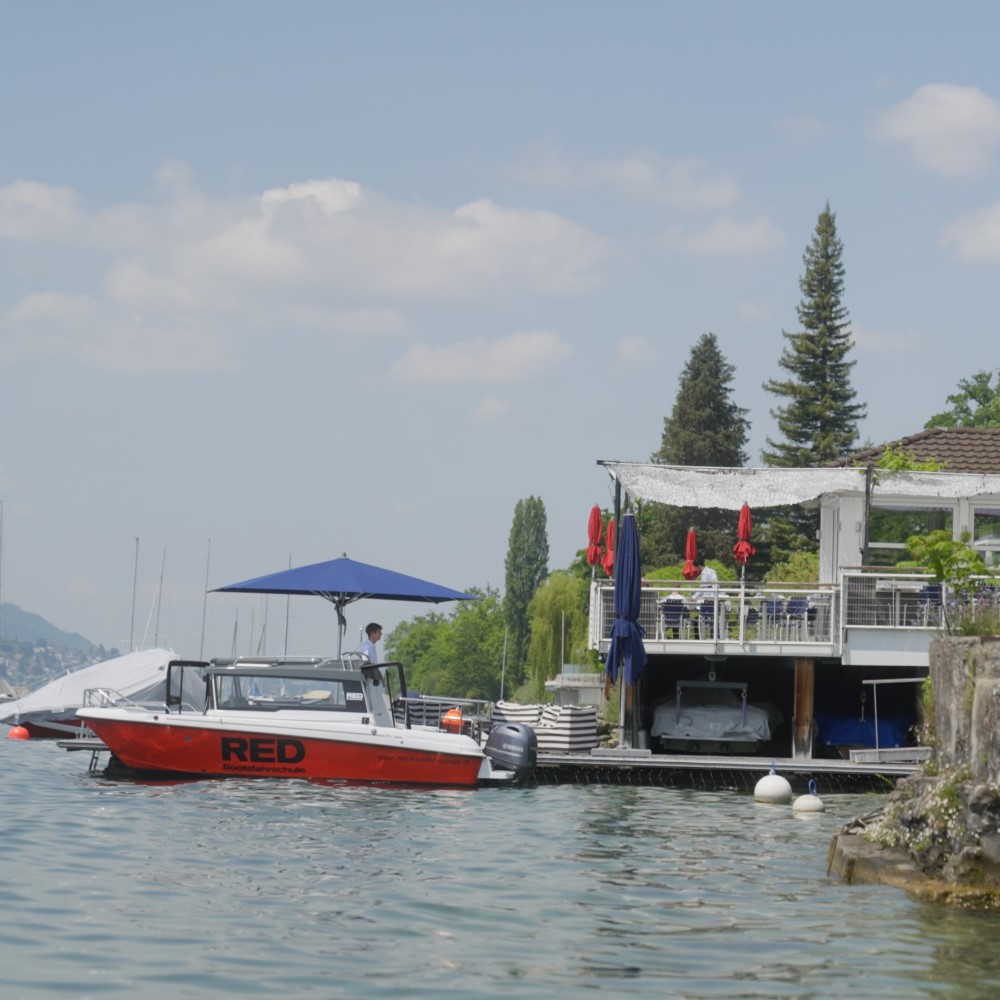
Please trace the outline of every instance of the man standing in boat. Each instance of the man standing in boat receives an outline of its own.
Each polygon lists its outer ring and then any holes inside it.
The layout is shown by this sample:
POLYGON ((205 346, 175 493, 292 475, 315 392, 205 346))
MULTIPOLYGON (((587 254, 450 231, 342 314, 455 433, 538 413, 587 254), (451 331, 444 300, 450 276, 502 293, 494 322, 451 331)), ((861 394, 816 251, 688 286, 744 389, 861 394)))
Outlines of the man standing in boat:
POLYGON ((379 662, 376 644, 382 636, 382 626, 376 623, 371 623, 365 628, 366 638, 362 643, 358 652, 370 663, 375 663, 379 662))

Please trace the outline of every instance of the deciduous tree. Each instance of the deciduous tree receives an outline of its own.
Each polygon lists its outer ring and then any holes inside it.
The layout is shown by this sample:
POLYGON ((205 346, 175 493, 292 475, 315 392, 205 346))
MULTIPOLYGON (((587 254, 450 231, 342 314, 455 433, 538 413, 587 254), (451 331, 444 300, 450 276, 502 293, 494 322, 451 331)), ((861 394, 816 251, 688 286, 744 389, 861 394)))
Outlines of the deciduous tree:
POLYGON ((947 397, 947 401, 953 405, 951 409, 934 415, 926 423, 926 428, 945 427, 1000 427, 1000 372, 998 372, 998 382, 995 387, 990 384, 994 373, 980 370, 969 379, 962 379, 958 384, 959 391, 947 397))

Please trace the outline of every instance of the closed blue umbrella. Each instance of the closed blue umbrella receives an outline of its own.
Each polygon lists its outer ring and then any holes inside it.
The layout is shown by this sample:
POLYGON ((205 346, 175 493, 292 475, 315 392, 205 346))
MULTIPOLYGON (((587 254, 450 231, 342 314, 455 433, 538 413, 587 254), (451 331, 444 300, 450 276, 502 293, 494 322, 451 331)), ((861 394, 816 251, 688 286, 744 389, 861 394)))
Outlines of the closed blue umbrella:
POLYGON ((646 664, 647 658, 643 642, 644 630, 638 623, 641 604, 641 573, 638 532, 633 514, 626 514, 622 520, 617 541, 616 570, 614 580, 614 606, 615 618, 611 633, 611 642, 606 662, 606 672, 613 684, 617 679, 620 667, 624 663, 626 681, 630 686, 636 683, 646 664))

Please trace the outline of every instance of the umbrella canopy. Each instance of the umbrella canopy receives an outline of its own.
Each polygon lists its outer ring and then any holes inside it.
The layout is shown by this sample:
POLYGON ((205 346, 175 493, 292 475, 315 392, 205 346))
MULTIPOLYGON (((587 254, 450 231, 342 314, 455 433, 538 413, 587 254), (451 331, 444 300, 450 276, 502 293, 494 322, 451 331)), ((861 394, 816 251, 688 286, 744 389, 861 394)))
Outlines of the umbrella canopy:
POLYGON ((744 567, 750 558, 754 555, 756 550, 750 543, 752 525, 751 512, 748 504, 744 502, 739 513, 737 532, 737 543, 734 548, 734 557, 736 562, 744 567))
POLYGON ((344 555, 337 559, 282 571, 216 589, 212 592, 306 595, 321 596, 334 604, 338 618, 338 656, 343 632, 346 628, 344 609, 347 604, 363 599, 436 603, 458 600, 475 600, 475 596, 413 577, 352 560, 344 555))
POLYGON ((685 549, 685 565, 682 571, 684 578, 688 580, 694 580, 698 575, 698 571, 695 565, 697 558, 697 545, 695 531, 693 527, 688 530, 685 549))
POLYGON ((614 518, 610 518, 607 525, 605 552, 603 562, 603 568, 606 575, 610 577, 614 576, 615 562, 616 527, 614 518))
POLYGON ((601 546, 601 539, 603 527, 603 519, 600 506, 595 504, 591 510, 588 523, 588 537, 587 560, 588 565, 593 566, 600 564, 602 555, 601 546))
POLYGON ((638 533, 633 514, 626 514, 622 521, 614 586, 614 603, 615 619, 611 632, 611 640, 606 662, 606 671, 613 684, 617 679, 620 667, 624 663, 626 682, 632 686, 636 683, 647 661, 647 656, 643 643, 644 630, 638 623, 641 604, 641 571, 638 533))

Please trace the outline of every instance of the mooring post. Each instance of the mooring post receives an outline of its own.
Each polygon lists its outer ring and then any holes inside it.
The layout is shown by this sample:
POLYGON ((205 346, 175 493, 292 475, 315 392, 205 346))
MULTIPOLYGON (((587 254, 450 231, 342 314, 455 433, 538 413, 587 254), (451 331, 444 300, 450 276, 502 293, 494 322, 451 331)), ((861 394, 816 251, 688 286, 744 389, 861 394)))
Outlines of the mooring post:
POLYGON ((811 759, 813 743, 814 683, 815 663, 814 659, 794 659, 794 694, 792 755, 794 759, 811 759))

